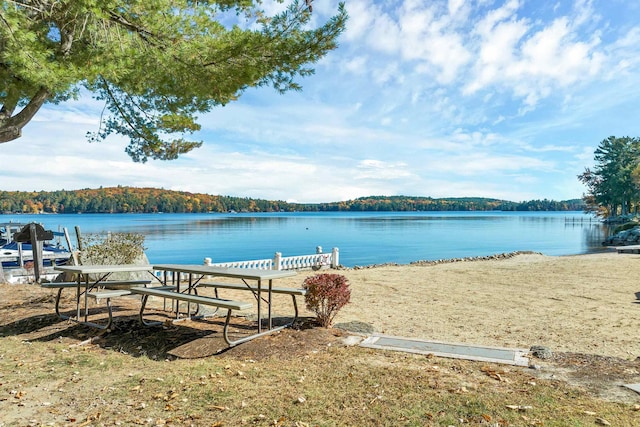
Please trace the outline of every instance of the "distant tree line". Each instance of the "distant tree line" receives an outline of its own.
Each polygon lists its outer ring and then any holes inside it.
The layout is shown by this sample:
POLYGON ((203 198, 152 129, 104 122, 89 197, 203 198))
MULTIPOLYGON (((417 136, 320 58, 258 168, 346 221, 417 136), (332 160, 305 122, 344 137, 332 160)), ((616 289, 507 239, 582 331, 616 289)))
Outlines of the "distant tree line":
POLYGON ((481 198, 442 198, 395 196, 381 196, 365 197, 347 201, 312 204, 289 203, 282 201, 277 201, 173 191, 151 188, 118 187, 67 191, 63 190, 50 192, 22 192, 0 191, 0 212, 5 213, 161 213, 255 212, 332 211, 488 211, 492 210, 515 211, 559 211, 584 210, 585 203, 579 199, 565 201, 537 200, 522 202, 513 202, 495 199, 481 198))

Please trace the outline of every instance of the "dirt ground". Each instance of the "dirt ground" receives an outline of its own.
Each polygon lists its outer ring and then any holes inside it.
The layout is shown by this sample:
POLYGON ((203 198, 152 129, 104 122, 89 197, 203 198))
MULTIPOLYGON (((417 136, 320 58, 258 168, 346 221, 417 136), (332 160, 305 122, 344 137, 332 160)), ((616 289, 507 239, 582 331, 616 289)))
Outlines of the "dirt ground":
MULTIPOLYGON (((640 349, 639 339, 640 307, 636 292, 640 292, 640 256, 604 254, 597 256, 563 257, 547 257, 539 255, 521 255, 506 259, 407 266, 382 266, 374 268, 341 270, 351 283, 352 301, 336 318, 337 328, 326 329, 316 326, 311 313, 304 311, 296 326, 228 349, 222 337, 222 318, 197 321, 168 322, 158 327, 142 327, 137 320, 139 301, 132 298, 120 298, 114 303, 115 321, 112 331, 103 331, 61 320, 54 314, 55 292, 35 285, 0 285, 0 337, 15 337, 25 341, 60 341, 75 345, 89 343, 114 351, 157 359, 217 357, 250 360, 274 357, 284 360, 318 352, 331 346, 344 345, 345 337, 363 334, 348 325, 366 325, 377 331, 396 336, 412 336, 448 342, 460 342, 521 348, 539 344, 551 349, 552 355, 547 359, 531 358, 532 374, 566 381, 579 385, 599 397, 615 401, 640 402, 640 396, 621 385, 640 382, 640 349)), ((250 318, 234 318, 231 333, 240 336, 256 325, 250 318)), ((281 300, 275 306, 275 313, 287 313, 289 300, 281 300)), ((94 319, 106 318, 106 309, 94 308, 94 319)), ((63 307, 72 307, 72 297, 63 298, 63 307)), ((276 314, 275 324, 290 320, 276 314)))

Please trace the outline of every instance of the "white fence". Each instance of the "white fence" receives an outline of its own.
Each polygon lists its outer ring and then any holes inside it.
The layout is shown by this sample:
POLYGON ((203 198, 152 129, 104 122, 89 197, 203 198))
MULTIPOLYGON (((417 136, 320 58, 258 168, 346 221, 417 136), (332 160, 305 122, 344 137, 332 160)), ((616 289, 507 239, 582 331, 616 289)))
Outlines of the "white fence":
MULTIPOLYGON (((318 246, 315 254, 286 257, 282 257, 281 252, 276 252, 272 259, 249 260, 218 263, 213 263, 209 257, 204 259, 204 265, 219 267, 256 269, 275 270, 293 270, 309 268, 315 270, 319 270, 323 268, 338 268, 339 264, 339 252, 338 248, 333 248, 331 253, 322 253, 322 247, 318 246)), ((154 274, 159 277, 162 274, 166 274, 167 280, 173 280, 173 272, 164 272, 156 271, 154 274)), ((180 276, 180 280, 187 280, 189 275, 183 272, 180 276)))
POLYGON ((247 268, 274 270, 293 270, 311 268, 311 269, 330 268, 337 268, 339 265, 339 248, 333 248, 331 253, 322 253, 322 247, 318 246, 315 254, 284 257, 277 251, 272 259, 267 259, 213 263, 211 258, 205 258, 204 264, 213 266, 222 267, 247 268))

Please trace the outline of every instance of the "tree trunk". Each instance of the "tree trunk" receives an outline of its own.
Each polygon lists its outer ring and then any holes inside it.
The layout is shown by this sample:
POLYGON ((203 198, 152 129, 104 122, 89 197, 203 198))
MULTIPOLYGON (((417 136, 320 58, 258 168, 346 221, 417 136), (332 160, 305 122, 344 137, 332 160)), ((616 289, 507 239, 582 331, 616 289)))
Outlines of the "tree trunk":
POLYGON ((21 136, 23 127, 26 126, 35 115, 50 96, 48 89, 41 87, 35 95, 31 99, 27 105, 17 114, 5 119, 0 119, 0 143, 8 142, 17 139, 21 136))

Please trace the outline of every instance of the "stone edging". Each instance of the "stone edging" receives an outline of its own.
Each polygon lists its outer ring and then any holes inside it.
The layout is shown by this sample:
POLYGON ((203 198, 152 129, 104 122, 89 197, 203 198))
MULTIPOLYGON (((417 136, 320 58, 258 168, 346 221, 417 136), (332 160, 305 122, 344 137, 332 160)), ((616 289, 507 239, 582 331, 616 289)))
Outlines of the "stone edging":
POLYGON ((433 260, 424 260, 414 261, 407 264, 391 263, 375 264, 364 266, 355 266, 351 268, 341 266, 340 269, 347 270, 356 270, 373 268, 391 266, 400 266, 404 265, 421 266, 428 266, 442 264, 459 262, 478 261, 500 260, 512 258, 519 255, 526 255, 530 254, 543 255, 543 253, 531 251, 515 251, 513 252, 482 256, 433 260))

